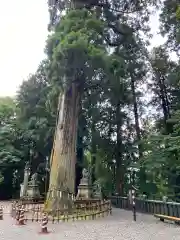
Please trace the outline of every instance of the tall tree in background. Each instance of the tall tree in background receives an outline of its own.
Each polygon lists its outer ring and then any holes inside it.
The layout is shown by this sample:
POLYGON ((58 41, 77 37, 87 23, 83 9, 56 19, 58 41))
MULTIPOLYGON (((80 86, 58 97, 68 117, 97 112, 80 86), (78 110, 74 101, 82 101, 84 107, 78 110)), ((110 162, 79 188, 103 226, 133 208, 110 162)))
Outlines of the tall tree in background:
POLYGON ((0 98, 0 177, 1 181, 0 188, 0 197, 3 199, 7 199, 13 197, 13 193, 15 193, 18 188, 17 185, 19 182, 17 178, 21 169, 23 165, 23 161, 22 156, 23 158, 21 143, 19 133, 19 128, 18 124, 16 120, 16 104, 13 98, 0 98))
POLYGON ((174 51, 179 55, 180 47, 179 43, 180 39, 180 22, 178 18, 177 18, 179 6, 179 1, 177 0, 172 1, 170 0, 165 0, 163 3, 162 12, 160 15, 160 19, 161 25, 160 27, 161 33, 163 36, 167 36, 167 41, 166 43, 168 48, 169 48, 174 51))
POLYGON ((37 169, 39 164, 45 162, 46 157, 50 156, 52 145, 54 131, 54 127, 56 120, 56 113, 57 103, 55 103, 56 107, 53 108, 53 102, 51 102, 51 106, 49 106, 50 94, 52 90, 48 77, 48 61, 42 61, 37 70, 35 74, 30 76, 27 80, 23 82, 21 86, 17 95, 17 107, 19 108, 19 112, 17 117, 22 129, 23 135, 24 147, 27 153, 26 159, 31 161, 31 166, 33 174, 37 169), (31 157, 29 155, 31 151, 31 157))

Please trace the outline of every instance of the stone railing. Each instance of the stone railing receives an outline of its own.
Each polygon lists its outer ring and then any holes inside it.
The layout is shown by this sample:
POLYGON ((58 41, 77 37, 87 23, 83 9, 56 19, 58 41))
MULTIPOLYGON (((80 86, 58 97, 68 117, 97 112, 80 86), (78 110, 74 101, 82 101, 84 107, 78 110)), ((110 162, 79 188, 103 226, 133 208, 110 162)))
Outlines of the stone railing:
MULTIPOLYGON (((150 214, 161 214, 169 216, 178 217, 180 217, 180 203, 174 202, 166 202, 154 200, 144 200, 136 198, 135 203, 137 213, 138 212, 150 214)), ((133 209, 132 208, 132 206, 130 203, 128 198, 126 197, 117 196, 114 196, 110 197, 110 199, 113 207, 129 210, 133 209)))

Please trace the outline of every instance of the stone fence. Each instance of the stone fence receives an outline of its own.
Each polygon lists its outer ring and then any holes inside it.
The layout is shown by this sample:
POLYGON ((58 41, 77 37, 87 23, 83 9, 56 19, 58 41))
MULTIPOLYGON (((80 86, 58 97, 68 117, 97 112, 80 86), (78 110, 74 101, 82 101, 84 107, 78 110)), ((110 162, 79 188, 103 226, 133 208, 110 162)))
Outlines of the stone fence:
MULTIPOLYGON (((174 202, 166 202, 154 200, 144 200, 136 198, 135 201, 135 205, 137 213, 138 212, 150 214, 161 214, 180 218, 180 203, 174 202)), ((117 196, 114 196, 110 197, 110 199, 113 207, 129 210, 132 210, 132 206, 130 203, 129 199, 126 197, 117 196)))

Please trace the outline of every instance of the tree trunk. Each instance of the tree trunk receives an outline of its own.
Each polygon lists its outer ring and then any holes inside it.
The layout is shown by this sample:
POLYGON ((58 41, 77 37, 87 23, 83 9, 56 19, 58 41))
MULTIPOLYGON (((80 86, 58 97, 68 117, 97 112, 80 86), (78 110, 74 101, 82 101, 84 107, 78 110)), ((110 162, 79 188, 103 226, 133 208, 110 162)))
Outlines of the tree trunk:
POLYGON ((116 117, 117 131, 117 135, 116 152, 116 190, 121 196, 123 192, 124 172, 124 171, 122 163, 122 133, 121 129, 122 125, 121 120, 120 103, 121 102, 118 102, 116 108, 116 117))
MULTIPOLYGON (((81 132, 79 129, 78 133, 77 142, 77 151, 76 158, 77 156, 76 169, 76 175, 75 190, 76 195, 78 191, 78 187, 80 183, 80 181, 82 177, 82 167, 84 155, 83 142, 82 130, 81 132)), ((81 127, 80 125, 79 127, 81 127)))
POLYGON ((96 157, 97 150, 96 146, 95 131, 96 131, 95 126, 95 122, 93 118, 92 120, 92 133, 91 148, 91 165, 92 169, 91 172, 92 170, 91 175, 91 184, 93 184, 94 183, 96 179, 95 175, 95 171, 96 157))
MULTIPOLYGON (((141 132, 139 124, 139 120, 138 107, 136 95, 135 82, 134 76, 131 74, 130 73, 131 77, 131 88, 133 99, 133 108, 134 112, 135 128, 137 141, 139 157, 140 160, 143 156, 143 153, 142 144, 140 143, 141 139, 141 132)), ((139 176, 140 184, 140 188, 144 190, 144 185, 146 189, 146 175, 145 170, 142 166, 140 169, 139 176)))
POLYGON ((166 134, 168 134, 169 133, 168 128, 167 121, 170 117, 169 100, 168 101, 167 90, 166 88, 164 76, 161 76, 161 74, 157 72, 155 72, 157 81, 158 81, 159 92, 159 96, 161 103, 161 107, 163 112, 164 126, 166 130, 166 134))
POLYGON ((52 210, 59 209, 67 207, 71 210, 72 202, 72 196, 69 194, 74 194, 75 190, 75 175, 76 153, 76 145, 77 131, 79 103, 80 97, 80 92, 76 83, 73 83, 70 88, 70 89, 60 95, 59 102, 58 110, 59 110, 56 129, 53 147, 51 157, 51 163, 49 189, 45 206, 47 210, 52 210))
POLYGON ((137 142, 138 146, 139 156, 140 159, 142 156, 142 150, 140 142, 141 140, 141 133, 139 124, 139 120, 138 107, 135 88, 135 82, 134 77, 131 73, 131 88, 133 100, 133 107, 134 113, 135 127, 137 140, 138 144, 137 142))

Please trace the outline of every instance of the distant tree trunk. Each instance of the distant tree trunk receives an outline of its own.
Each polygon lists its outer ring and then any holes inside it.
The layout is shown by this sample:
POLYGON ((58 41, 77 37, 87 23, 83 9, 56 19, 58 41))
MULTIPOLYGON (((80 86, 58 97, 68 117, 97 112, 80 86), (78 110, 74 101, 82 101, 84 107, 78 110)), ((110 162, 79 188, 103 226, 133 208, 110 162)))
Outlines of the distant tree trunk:
POLYGON ((160 76, 162 75, 158 72, 155 72, 156 77, 158 84, 157 84, 159 88, 159 98, 161 102, 161 106, 163 113, 164 126, 166 130, 167 135, 168 134, 170 129, 168 129, 168 126, 167 121, 170 117, 169 98, 168 100, 167 89, 165 84, 165 80, 164 76, 160 76))
POLYGON ((46 208, 54 210, 66 207, 71 208, 72 204, 72 200, 68 193, 75 193, 75 175, 76 153, 76 143, 77 133, 78 115, 80 95, 80 92, 76 83, 73 83, 69 89, 65 92, 60 95, 59 106, 59 111, 53 148, 51 158, 51 165, 50 176, 49 189, 46 202, 46 208), (64 193, 59 194, 62 190, 64 193))
POLYGON ((139 124, 139 120, 138 107, 136 95, 135 84, 135 80, 133 75, 131 73, 131 89, 133 100, 133 108, 134 114, 135 126, 136 134, 138 145, 139 156, 141 159, 142 155, 142 150, 140 142, 141 140, 141 133, 139 124))
MULTIPOLYGON (((143 155, 143 151, 142 146, 140 140, 141 142, 141 130, 139 124, 139 120, 138 107, 136 95, 135 80, 135 79, 132 73, 130 73, 131 77, 131 88, 133 100, 133 109, 134 113, 135 127, 137 142, 138 147, 139 159, 141 159, 143 155)), ((146 175, 145 170, 142 166, 140 169, 139 175, 140 183, 140 188, 144 190, 144 185, 146 188, 146 175)))
POLYGON ((36 172, 37 172, 38 166, 42 163, 44 163, 45 159, 43 155, 41 153, 37 152, 35 155, 35 156, 32 157, 31 173, 32 174, 36 172))
POLYGON ((124 171, 122 163, 122 135, 121 126, 122 128, 121 120, 120 103, 119 101, 116 107, 116 117, 117 131, 117 135, 116 152, 116 189, 117 193, 121 194, 121 196, 123 192, 124 176, 124 171))
POLYGON ((92 122, 92 133, 91 148, 91 168, 92 166, 91 178, 92 184, 94 183, 96 179, 95 175, 95 171, 96 157, 97 149, 96 144, 95 133, 96 129, 95 128, 95 123, 93 119, 92 122))

